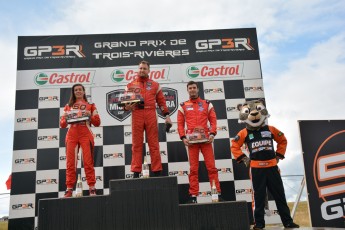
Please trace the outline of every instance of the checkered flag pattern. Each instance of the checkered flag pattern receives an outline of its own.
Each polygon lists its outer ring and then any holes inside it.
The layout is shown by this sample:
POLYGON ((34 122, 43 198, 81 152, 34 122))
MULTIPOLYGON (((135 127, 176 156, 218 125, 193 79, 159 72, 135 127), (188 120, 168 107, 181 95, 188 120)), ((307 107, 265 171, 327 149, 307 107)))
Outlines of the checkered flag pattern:
MULTIPOLYGON (((70 88, 29 90, 17 90, 16 121, 14 136, 13 166, 11 200, 11 206, 21 204, 33 204, 19 214, 18 210, 10 208, 10 218, 33 218, 37 217, 38 200, 44 198, 53 198, 62 197, 65 189, 66 169, 65 140, 67 129, 59 128, 59 119, 65 104, 68 100, 70 92, 70 88)), ((244 125, 238 123, 238 112, 236 108, 237 104, 248 100, 264 97, 262 90, 250 91, 255 87, 248 87, 246 92, 245 87, 252 84, 252 86, 262 85, 261 80, 232 80, 226 81, 198 82, 200 96, 211 101, 214 106, 217 116, 218 133, 214 141, 214 152, 220 180, 223 198, 230 201, 245 200, 251 203, 251 185, 248 175, 248 169, 234 161, 230 151, 230 141, 244 125)), ((109 179, 130 179, 134 175, 130 172, 131 154, 131 127, 129 123, 125 125, 104 125, 92 128, 95 140, 95 152, 94 157, 96 176, 96 186, 98 194, 109 194, 109 179)), ((164 120, 159 119, 159 137, 164 176, 177 176, 178 180, 180 203, 184 203, 188 198, 188 181, 189 167, 187 151, 177 134, 176 111, 172 116, 173 126, 169 133, 165 133, 164 120)), ((200 190, 198 202, 210 202, 210 186, 207 172, 201 152, 199 174, 200 190)), ((106 92, 112 90, 107 88, 95 89, 90 88, 90 97, 96 106, 104 104, 106 92)), ((179 102, 187 100, 186 84, 163 85, 177 90, 179 102)), ((82 176, 84 193, 86 193, 87 186, 84 172, 80 159, 77 167, 82 176)), ((106 111, 98 109, 103 123, 112 123, 107 121, 106 111)), ((144 148, 145 154, 149 156, 149 149, 146 142, 144 148)))

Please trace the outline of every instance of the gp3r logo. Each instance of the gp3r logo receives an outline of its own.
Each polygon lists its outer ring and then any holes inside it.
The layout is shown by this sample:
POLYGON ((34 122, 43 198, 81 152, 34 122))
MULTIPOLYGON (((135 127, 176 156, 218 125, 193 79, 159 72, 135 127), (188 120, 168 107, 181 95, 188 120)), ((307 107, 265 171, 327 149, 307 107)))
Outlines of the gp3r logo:
POLYGON ((195 45, 197 50, 203 50, 222 49, 237 49, 244 48, 247 50, 254 50, 254 49, 250 44, 250 39, 248 38, 223 38, 221 39, 215 39, 201 40, 197 40, 195 41, 195 45))
POLYGON ((345 218, 345 151, 338 151, 339 147, 337 147, 337 143, 345 138, 345 130, 343 130, 333 134, 326 139, 320 146, 316 154, 313 167, 314 177, 315 184, 318 191, 319 197, 324 201, 321 204, 321 214, 324 220, 330 220, 340 218, 345 218), (331 151, 335 151, 335 153, 330 153, 331 151))
POLYGON ((85 57, 85 55, 82 51, 82 45, 56 45, 52 46, 33 46, 25 47, 24 50, 24 56, 27 57, 48 56, 72 56, 72 54, 76 55, 77 57, 81 58, 85 57))

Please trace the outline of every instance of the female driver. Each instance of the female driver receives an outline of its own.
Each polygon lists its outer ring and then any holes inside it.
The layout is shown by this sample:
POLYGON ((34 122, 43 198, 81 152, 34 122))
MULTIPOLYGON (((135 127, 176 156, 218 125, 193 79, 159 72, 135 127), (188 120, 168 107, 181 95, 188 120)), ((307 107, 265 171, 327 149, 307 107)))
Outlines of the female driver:
POLYGON ((90 128, 91 125, 98 126, 100 125, 100 119, 95 104, 89 104, 86 98, 84 85, 76 84, 72 86, 70 99, 64 109, 64 113, 60 121, 60 127, 65 128, 70 125, 65 141, 66 147, 66 186, 67 188, 64 197, 72 197, 73 189, 76 182, 76 169, 78 159, 77 156, 80 146, 82 151, 83 160, 87 183, 89 187, 89 195, 92 196, 96 195, 95 182, 96 184, 94 165, 94 139, 93 134, 90 128))

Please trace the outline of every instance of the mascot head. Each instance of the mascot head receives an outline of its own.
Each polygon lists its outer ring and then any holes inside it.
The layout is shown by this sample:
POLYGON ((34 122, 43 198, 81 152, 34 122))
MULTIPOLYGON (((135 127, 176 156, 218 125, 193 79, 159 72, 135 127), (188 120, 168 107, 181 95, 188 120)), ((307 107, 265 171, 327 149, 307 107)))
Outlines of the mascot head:
POLYGON ((239 118, 239 123, 246 123, 246 125, 247 129, 254 130, 258 129, 266 124, 266 121, 269 116, 268 112, 265 106, 264 100, 260 98, 260 100, 247 101, 246 103, 237 105, 237 109, 240 111, 239 118))

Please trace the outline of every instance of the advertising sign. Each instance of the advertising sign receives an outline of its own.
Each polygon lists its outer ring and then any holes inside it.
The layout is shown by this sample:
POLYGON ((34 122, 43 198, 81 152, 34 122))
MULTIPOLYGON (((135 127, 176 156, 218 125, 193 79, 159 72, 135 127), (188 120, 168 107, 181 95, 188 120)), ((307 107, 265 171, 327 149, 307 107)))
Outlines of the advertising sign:
POLYGON ((313 227, 344 227, 345 215, 345 127, 345 120, 316 120, 314 121, 299 121, 305 171, 311 221, 313 227))

